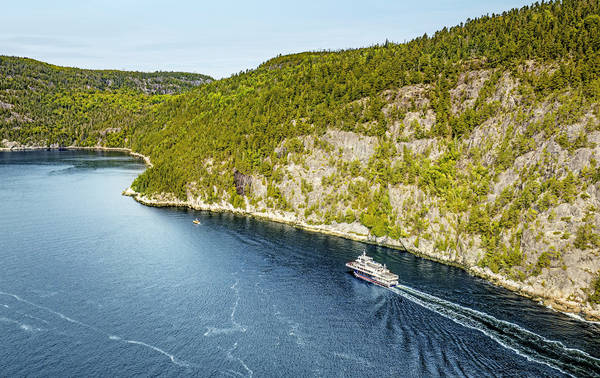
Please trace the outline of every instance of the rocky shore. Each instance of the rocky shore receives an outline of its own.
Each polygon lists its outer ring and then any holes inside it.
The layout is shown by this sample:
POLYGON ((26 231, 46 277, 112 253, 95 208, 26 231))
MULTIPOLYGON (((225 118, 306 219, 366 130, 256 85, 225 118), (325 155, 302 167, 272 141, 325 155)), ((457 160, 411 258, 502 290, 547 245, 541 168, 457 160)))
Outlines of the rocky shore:
POLYGON ((138 202, 148 206, 161 207, 186 207, 197 210, 215 212, 228 212, 240 215, 287 224, 308 231, 341 237, 362 242, 406 251, 427 259, 461 268, 473 275, 481 278, 531 299, 557 311, 567 313, 589 321, 600 321, 600 311, 592 306, 554 296, 551 290, 544 291, 523 283, 512 280, 500 274, 495 274, 491 270, 477 266, 470 266, 456 262, 451 256, 443 252, 437 252, 431 248, 425 249, 421 248, 407 247, 412 245, 412 239, 396 240, 385 237, 377 238, 368 233, 368 229, 357 223, 349 224, 313 225, 298 219, 293 214, 279 211, 257 211, 247 204, 248 210, 239 209, 226 202, 208 204, 199 199, 189 199, 185 201, 167 196, 157 196, 150 198, 136 192, 131 188, 127 188, 122 194, 132 197, 138 202))
MULTIPOLYGON (((366 227, 357 222, 350 223, 314 224, 308 222, 294 213, 275 210, 258 209, 246 200, 246 209, 235 208, 231 203, 224 200, 218 203, 207 203, 189 193, 186 201, 166 195, 148 197, 136 192, 131 188, 127 188, 122 194, 132 197, 138 202, 148 206, 163 207, 186 207, 198 210, 214 212, 228 212, 240 215, 287 224, 308 231, 341 237, 353 240, 407 251, 421 257, 445 264, 461 268, 469 273, 536 301, 557 311, 568 313, 590 321, 600 321, 600 309, 596 306, 571 300, 565 295, 561 295, 552 287, 547 288, 523 282, 513 280, 501 274, 495 273, 488 268, 483 268, 461 258, 455 254, 438 250, 430 243, 416 243, 415 236, 396 240, 385 236, 378 238, 371 234, 366 227), (419 244, 418 249, 414 244, 419 244)), ((12 142, 4 141, 0 151, 21 151, 54 149, 55 150, 86 150, 123 152, 143 160, 148 167, 153 167, 149 157, 134 152, 130 149, 98 146, 91 147, 69 146, 63 147, 56 145, 49 146, 23 145, 12 142)))

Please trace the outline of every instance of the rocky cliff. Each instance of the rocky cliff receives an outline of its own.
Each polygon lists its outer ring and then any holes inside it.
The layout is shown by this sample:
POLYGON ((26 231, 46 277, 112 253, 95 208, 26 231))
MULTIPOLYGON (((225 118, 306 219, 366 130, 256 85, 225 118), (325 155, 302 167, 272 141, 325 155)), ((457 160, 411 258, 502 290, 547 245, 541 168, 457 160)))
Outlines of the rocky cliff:
MULTIPOLYGON (((516 75, 493 70, 476 70, 463 73, 450 91, 452 112, 456 116, 487 107, 491 109, 473 129, 469 136, 458 142, 431 137, 431 128, 436 124, 436 115, 427 94, 430 89, 427 85, 407 86, 380 94, 389 125, 384 135, 375 137, 332 128, 321 135, 287 138, 271 152, 272 177, 234 172, 232 179, 238 191, 222 191, 208 200, 205 189, 192 182, 187 185, 185 199, 166 194, 137 195, 138 201, 152 205, 173 205, 213 211, 231 211, 288 223, 307 229, 404 249, 428 258, 462 267, 470 272, 561 310, 578 313, 590 319, 600 319, 600 307, 589 300, 600 269, 600 240, 597 233, 600 228, 600 185, 599 181, 600 133, 597 103, 579 103, 578 95, 567 92, 542 98, 531 96, 529 85, 518 77, 532 69, 540 71, 554 69, 537 67, 531 62, 516 75)), ((202 164, 210 168, 215 163, 206 161, 202 164)))
POLYGON ((274 57, 256 68, 195 87, 173 74, 183 92, 175 95, 146 94, 156 77, 140 82, 133 73, 85 72, 23 62, 3 67, 5 58, 0 59, 0 70, 20 69, 21 74, 0 76, 0 138, 26 145, 59 145, 125 147, 149 157, 154 164, 135 180, 130 191, 140 201, 155 205, 172 204, 219 211, 235 211, 294 224, 305 228, 401 248, 462 268, 563 310, 598 318, 600 299, 599 143, 600 139, 600 3, 588 0, 555 0, 478 18, 401 44, 389 43, 351 50, 310 52, 274 57), (108 85, 105 78, 118 78, 108 85))

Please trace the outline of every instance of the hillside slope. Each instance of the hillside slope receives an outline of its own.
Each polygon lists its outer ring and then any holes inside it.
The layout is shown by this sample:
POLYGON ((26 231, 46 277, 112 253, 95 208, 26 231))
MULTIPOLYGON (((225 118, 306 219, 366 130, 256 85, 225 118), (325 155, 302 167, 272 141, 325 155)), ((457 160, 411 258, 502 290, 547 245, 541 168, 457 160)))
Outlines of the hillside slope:
POLYGON ((150 73, 109 70, 90 70, 56 66, 30 59, 4 56, 0 56, 0 139, 18 141, 25 144, 66 146, 75 143, 82 145, 94 145, 98 142, 114 146, 122 145, 126 136, 122 131, 134 118, 152 105, 162 102, 170 95, 177 94, 212 81, 207 75, 175 72, 158 72, 150 73))
MULTIPOLYGON (((154 164, 131 184, 139 200, 151 204, 175 204, 215 210, 239 211, 358 239, 404 248, 425 256, 450 263, 563 310, 600 319, 600 107, 600 6, 593 0, 572 0, 546 3, 481 18, 402 44, 392 44, 335 52, 311 52, 273 58, 256 69, 213 82, 101 122, 118 124, 123 137, 114 143, 149 156, 154 164)), ((7 139, 21 141, 23 133, 12 128, 7 139)))

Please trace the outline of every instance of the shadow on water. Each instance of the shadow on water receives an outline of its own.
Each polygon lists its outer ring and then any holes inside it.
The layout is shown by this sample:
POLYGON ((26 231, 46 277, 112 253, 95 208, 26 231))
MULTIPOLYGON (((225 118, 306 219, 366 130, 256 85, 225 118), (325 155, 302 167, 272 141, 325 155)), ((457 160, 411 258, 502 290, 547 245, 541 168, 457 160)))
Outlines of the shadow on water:
POLYGON ((58 151, 34 150, 32 151, 26 151, 12 152, 0 151, 0 165, 56 165, 67 166, 64 169, 71 169, 90 170, 108 168, 130 169, 141 170, 145 165, 142 159, 136 159, 121 152, 109 151, 82 151, 76 150, 58 151))

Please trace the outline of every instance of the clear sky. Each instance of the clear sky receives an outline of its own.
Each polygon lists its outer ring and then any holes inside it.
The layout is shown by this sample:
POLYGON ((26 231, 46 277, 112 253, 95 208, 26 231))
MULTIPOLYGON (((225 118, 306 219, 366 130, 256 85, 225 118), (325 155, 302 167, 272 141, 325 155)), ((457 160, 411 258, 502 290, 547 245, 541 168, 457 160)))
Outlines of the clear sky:
POLYGON ((355 0, 247 1, 217 0, 213 1, 97 0, 19 0, 4 2, 0 8, 0 55, 25 56, 55 64, 85 68, 106 68, 145 71, 165 70, 203 73, 219 78, 253 67, 276 55, 312 50, 354 48, 372 45, 387 40, 401 42, 485 14, 497 13, 533 2, 520 0, 411 0, 355 0))

